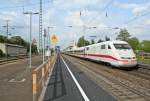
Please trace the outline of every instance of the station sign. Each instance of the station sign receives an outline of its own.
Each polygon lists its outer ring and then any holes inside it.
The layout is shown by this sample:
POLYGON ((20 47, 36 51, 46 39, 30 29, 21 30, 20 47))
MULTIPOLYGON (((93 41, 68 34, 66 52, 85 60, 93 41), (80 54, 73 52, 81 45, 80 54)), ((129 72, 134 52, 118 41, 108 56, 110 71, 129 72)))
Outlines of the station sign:
POLYGON ((51 42, 52 44, 56 44, 57 43, 57 39, 56 35, 52 35, 51 38, 51 42))

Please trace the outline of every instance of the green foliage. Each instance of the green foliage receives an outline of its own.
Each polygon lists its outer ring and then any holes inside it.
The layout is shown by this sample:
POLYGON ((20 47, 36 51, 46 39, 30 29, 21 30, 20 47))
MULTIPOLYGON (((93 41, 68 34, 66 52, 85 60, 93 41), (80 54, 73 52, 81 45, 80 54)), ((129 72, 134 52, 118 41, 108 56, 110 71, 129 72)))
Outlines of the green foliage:
POLYGON ((110 41, 110 38, 106 36, 105 37, 105 41, 110 41))
POLYGON ((140 42, 139 41, 136 37, 133 37, 128 39, 128 43, 130 44, 133 49, 134 50, 138 50, 140 46, 140 42))
POLYGON ((32 48, 30 49, 32 49, 32 53, 38 54, 36 53, 38 53, 37 46, 37 45, 32 44, 32 48))
POLYGON ((26 47, 27 46, 27 42, 19 36, 14 36, 9 39, 9 43, 20 45, 26 47))
POLYGON ((1 49, 0 52, 0 57, 4 57, 5 55, 1 49))
POLYGON ((5 43, 6 41, 6 37, 2 35, 0 35, 0 41, 1 43, 5 43))
MULTIPOLYGON (((38 46, 32 43, 31 47, 31 52, 37 54, 38 52, 37 47, 38 46)), ((30 50, 30 43, 27 42, 26 45, 27 43, 27 52, 29 52, 30 50)))
POLYGON ((150 41, 148 40, 143 40, 141 43, 141 49, 145 52, 146 52, 150 53, 150 41))
POLYGON ((82 37, 79 38, 77 45, 79 47, 86 46, 90 44, 90 42, 84 39, 83 35, 82 37))
POLYGON ((119 39, 123 41, 127 41, 131 35, 130 34, 127 29, 120 29, 120 32, 115 34, 118 34, 116 39, 119 39))
POLYGON ((50 49, 51 55, 54 55, 54 49, 52 48, 50 49))
POLYGON ((95 42, 93 38, 91 41, 91 44, 95 44, 95 42))
POLYGON ((100 38, 97 43, 103 42, 102 38, 101 40, 100 38))
MULTIPOLYGON (((29 47, 30 47, 29 43, 22 38, 20 37, 22 36, 15 36, 11 37, 11 38, 7 40, 7 42, 11 44, 15 44, 23 46, 27 48, 27 52, 29 52, 29 47)), ((37 50, 37 46, 33 44, 32 45, 32 53, 37 53, 38 51, 37 50)), ((2 43, 6 42, 6 38, 5 36, 0 35, 0 42, 2 43)))

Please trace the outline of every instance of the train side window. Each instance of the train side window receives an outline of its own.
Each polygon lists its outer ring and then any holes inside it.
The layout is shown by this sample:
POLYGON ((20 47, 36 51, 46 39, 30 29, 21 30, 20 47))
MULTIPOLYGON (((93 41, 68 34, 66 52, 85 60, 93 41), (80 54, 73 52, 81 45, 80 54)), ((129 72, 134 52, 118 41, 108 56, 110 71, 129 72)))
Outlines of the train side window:
POLYGON ((108 45, 108 49, 111 49, 111 47, 112 46, 108 45))
POLYGON ((101 45, 101 49, 105 49, 105 45, 101 45))

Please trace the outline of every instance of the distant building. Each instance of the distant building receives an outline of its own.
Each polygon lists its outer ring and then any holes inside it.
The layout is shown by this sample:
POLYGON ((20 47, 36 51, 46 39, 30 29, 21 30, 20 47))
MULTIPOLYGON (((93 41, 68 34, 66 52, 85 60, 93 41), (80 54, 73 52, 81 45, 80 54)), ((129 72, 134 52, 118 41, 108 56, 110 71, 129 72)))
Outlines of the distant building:
POLYGON ((78 48, 76 42, 74 40, 69 44, 70 45, 63 50, 64 51, 69 51, 69 50, 78 48))
POLYGON ((26 55, 27 51, 28 50, 24 47, 19 45, 13 44, 0 43, 0 50, 2 50, 4 54, 8 54, 10 56, 15 56, 22 55, 26 55))

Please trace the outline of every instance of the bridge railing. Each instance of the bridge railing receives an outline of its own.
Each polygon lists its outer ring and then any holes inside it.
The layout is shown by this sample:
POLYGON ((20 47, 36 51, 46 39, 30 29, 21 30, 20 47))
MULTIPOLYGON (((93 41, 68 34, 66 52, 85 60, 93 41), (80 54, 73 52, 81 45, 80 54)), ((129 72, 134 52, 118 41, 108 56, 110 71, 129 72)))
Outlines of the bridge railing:
POLYGON ((46 87, 46 82, 50 73, 51 73, 52 69, 52 64, 54 61, 56 56, 55 55, 52 59, 50 58, 44 63, 34 70, 33 69, 32 76, 32 89, 33 97, 33 101, 38 101, 39 98, 41 94, 44 87, 45 85, 46 87))

